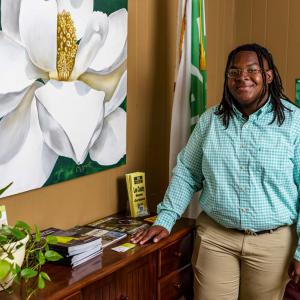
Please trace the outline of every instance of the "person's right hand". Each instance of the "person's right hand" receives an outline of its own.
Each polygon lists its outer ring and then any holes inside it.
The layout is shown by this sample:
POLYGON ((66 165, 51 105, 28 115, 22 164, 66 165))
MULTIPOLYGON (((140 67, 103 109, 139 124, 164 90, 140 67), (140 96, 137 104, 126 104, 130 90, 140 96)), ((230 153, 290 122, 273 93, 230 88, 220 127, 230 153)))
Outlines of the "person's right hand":
POLYGON ((139 231, 131 237, 131 242, 142 245, 148 241, 153 240, 154 243, 156 243, 162 239, 168 236, 169 234, 168 230, 161 226, 157 225, 154 225, 149 228, 150 229, 139 231))

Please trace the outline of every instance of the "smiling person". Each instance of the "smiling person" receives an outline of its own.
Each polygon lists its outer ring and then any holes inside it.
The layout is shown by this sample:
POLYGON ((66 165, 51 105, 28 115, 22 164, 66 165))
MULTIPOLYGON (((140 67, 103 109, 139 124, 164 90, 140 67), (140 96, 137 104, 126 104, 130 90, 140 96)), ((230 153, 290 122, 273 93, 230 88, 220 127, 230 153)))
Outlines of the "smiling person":
POLYGON ((196 191, 202 190, 199 203, 203 210, 197 220, 196 240, 192 260, 194 272, 194 299, 205 300, 276 300, 282 299, 288 275, 300 286, 300 247, 297 236, 300 231, 299 212, 300 164, 300 110, 284 95, 281 79, 270 52, 265 48, 256 44, 248 44, 237 47, 229 54, 225 71, 223 96, 219 105, 209 109, 202 115, 187 144, 178 156, 171 181, 163 201, 158 207, 158 216, 154 225, 146 231, 136 234, 131 241, 142 244, 152 240, 156 242, 167 236, 175 222, 182 215, 196 191))

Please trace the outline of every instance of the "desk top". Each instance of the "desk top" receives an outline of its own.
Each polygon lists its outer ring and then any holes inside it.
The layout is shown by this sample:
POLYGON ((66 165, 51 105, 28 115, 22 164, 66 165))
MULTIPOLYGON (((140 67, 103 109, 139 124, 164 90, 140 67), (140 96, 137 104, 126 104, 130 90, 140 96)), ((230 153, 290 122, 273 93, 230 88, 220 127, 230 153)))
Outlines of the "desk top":
MULTIPOLYGON (((45 270, 51 278, 52 282, 47 282, 45 288, 37 293, 36 296, 30 299, 52 299, 50 300, 60 299, 69 295, 77 291, 84 286, 86 286, 109 275, 127 265, 163 247, 184 236, 194 228, 194 220, 184 218, 180 218, 175 225, 170 235, 166 238, 157 243, 151 243, 141 246, 138 245, 124 253, 119 253, 111 250, 111 248, 129 241, 131 237, 128 237, 104 249, 103 253, 87 262, 73 269, 68 266, 49 264, 45 265, 45 270)), ((21 299, 21 291, 18 287, 13 294, 9 295, 4 292, 0 292, 0 296, 1 300, 12 300, 21 299)))

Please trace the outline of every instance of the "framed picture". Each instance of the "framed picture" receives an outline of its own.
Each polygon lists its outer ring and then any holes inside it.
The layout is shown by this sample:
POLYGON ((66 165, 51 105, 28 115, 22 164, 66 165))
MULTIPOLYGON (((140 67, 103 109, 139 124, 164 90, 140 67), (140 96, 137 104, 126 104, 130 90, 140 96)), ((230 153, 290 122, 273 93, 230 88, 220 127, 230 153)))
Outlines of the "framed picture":
POLYGON ((5 192, 2 197, 26 191, 101 171, 124 164, 126 160, 126 111, 127 89, 127 0, 1 0, 0 67, 0 188, 14 182, 5 192))

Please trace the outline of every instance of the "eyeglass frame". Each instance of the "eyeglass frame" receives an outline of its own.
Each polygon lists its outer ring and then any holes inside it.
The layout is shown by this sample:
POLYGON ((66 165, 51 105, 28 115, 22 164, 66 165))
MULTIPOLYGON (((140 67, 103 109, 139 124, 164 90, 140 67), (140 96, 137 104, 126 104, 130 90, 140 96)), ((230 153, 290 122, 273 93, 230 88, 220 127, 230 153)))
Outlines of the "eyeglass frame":
POLYGON ((252 69, 252 72, 249 72, 249 68, 251 71, 251 67, 249 67, 241 69, 237 68, 229 68, 229 69, 226 73, 227 78, 231 79, 235 79, 240 77, 245 71, 249 77, 256 75, 261 72, 264 71, 266 72, 271 70, 272 69, 268 69, 260 68, 252 69), (239 74, 236 76, 230 76, 229 74, 229 70, 235 70, 239 71, 239 74))

